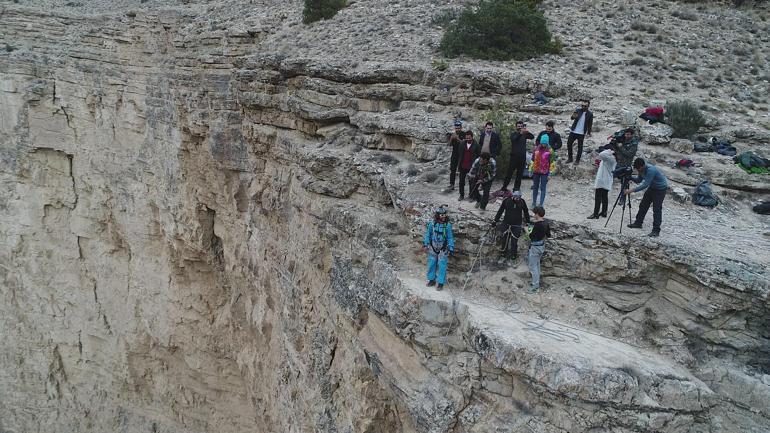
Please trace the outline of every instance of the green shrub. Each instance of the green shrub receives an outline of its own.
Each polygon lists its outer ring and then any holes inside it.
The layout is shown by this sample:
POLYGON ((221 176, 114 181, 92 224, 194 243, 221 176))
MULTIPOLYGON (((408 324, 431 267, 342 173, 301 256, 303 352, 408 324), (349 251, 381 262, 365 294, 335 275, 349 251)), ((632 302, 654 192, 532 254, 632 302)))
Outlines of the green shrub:
POLYGON ((431 63, 433 69, 439 71, 444 71, 448 69, 449 65, 446 61, 439 59, 433 59, 431 63))
POLYGON ((485 113, 483 117, 484 122, 491 121, 494 125, 495 130, 499 133, 502 146, 500 155, 496 158, 497 174, 497 178, 504 178, 510 161, 511 146, 509 137, 515 130, 515 124, 516 120, 509 111, 507 105, 500 103, 493 109, 485 113))
POLYGON ((705 118, 695 104, 689 101, 678 101, 667 105, 665 111, 665 122, 673 128, 673 132, 672 136, 678 138, 688 138, 697 132, 699 128, 705 125, 705 118))
POLYGON ((460 55, 467 55, 474 58, 493 60, 523 60, 547 53, 560 53, 562 44, 558 39, 554 40, 547 26, 544 14, 536 8, 540 0, 482 0, 476 9, 469 7, 460 14, 459 18, 449 24, 440 44, 440 49, 446 57, 456 57, 460 55))
POLYGON ((304 0, 303 21, 306 24, 321 20, 322 19, 330 19, 340 10, 346 6, 347 0, 304 0))

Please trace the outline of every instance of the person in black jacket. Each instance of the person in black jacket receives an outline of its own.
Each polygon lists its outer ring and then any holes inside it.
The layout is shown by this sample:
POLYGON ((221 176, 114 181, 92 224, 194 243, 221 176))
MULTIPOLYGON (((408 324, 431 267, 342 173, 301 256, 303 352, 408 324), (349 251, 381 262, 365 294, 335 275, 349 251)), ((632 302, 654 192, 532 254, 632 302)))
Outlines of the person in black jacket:
POLYGON ((536 138, 535 141, 536 144, 541 142, 541 137, 546 134, 549 136, 549 145, 554 152, 562 147, 562 140, 560 134, 554 130, 554 121, 550 120, 545 124, 545 130, 540 132, 536 138))
POLYGON ((500 153, 502 147, 500 137, 498 133, 493 131, 494 126, 492 122, 486 122, 485 127, 478 141, 482 153, 490 153, 491 156, 496 159, 500 153))
POLYGON ((448 188, 443 192, 448 192, 454 190, 460 148, 460 144, 463 142, 464 134, 462 127, 462 123, 459 119, 454 122, 454 131, 447 134, 447 146, 450 147, 451 152, 450 167, 450 183, 448 188))
POLYGON ((530 235, 530 248, 527 259, 530 272, 532 277, 532 281, 529 290, 531 292, 537 292, 540 287, 540 262, 545 250, 545 239, 551 237, 550 228, 548 222, 544 220, 545 211, 540 205, 533 208, 535 222, 530 235))
POLYGON ((583 145, 585 136, 591 136, 591 132, 593 119, 593 113, 589 110, 590 100, 585 99, 581 101, 581 106, 576 109, 570 117, 573 121, 567 141, 568 151, 568 158, 567 163, 573 162, 573 143, 577 141, 578 146, 574 161, 576 165, 579 163, 582 155, 583 145))
POLYGON ((527 125, 523 122, 519 120, 516 124, 517 131, 511 134, 510 138, 511 142, 511 146, 510 161, 507 170, 506 175, 502 189, 506 191, 513 175, 513 171, 516 170, 516 176, 513 188, 515 190, 520 190, 521 181, 524 170, 526 166, 526 151, 527 149, 526 140, 535 138, 528 130, 527 125))
POLYGON ((503 235, 501 239, 501 249, 503 257, 514 261, 517 257, 518 251, 518 239, 521 235, 523 226, 522 222, 530 223, 529 211, 520 191, 515 191, 504 199, 496 215, 493 224, 494 228, 504 213, 503 222, 499 228, 503 235))

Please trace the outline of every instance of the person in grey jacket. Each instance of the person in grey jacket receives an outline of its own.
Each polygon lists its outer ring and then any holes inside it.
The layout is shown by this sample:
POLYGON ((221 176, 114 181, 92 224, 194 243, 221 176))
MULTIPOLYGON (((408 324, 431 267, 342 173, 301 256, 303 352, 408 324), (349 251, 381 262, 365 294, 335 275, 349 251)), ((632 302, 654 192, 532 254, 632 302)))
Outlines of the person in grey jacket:
POLYGON ((665 176, 658 168, 651 164, 647 163, 641 158, 637 158, 632 165, 639 175, 630 179, 640 185, 633 189, 629 188, 624 192, 628 196, 634 192, 645 191, 641 201, 639 207, 634 223, 628 225, 629 228, 642 228, 643 222, 651 204, 653 207, 653 226, 652 230, 648 236, 653 237, 659 237, 662 221, 662 206, 668 187, 668 182, 665 176))

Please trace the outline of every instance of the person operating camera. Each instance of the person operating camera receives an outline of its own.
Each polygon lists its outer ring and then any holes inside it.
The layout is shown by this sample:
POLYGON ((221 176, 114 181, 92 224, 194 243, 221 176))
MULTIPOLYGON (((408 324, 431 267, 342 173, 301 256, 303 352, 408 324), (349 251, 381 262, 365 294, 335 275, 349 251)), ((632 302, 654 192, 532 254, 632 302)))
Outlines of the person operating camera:
POLYGON ((648 236, 653 237, 658 237, 660 233, 662 218, 662 206, 668 186, 668 180, 661 171, 653 165, 645 162, 643 158, 635 158, 633 165, 639 176, 630 178, 633 182, 640 185, 635 188, 629 188, 625 190, 625 195, 629 196, 633 192, 645 191, 641 201, 639 207, 634 223, 628 225, 629 228, 642 228, 643 222, 651 204, 653 207, 653 227, 648 236))

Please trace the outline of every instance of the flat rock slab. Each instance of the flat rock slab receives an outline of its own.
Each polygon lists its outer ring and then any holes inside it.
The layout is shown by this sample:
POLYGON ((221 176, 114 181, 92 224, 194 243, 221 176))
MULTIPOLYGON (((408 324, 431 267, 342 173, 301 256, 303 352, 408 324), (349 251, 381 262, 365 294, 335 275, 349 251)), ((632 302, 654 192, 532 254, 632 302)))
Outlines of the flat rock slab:
POLYGON ((461 293, 425 287, 421 280, 405 278, 402 285, 411 295, 451 306, 454 299, 457 303, 456 309, 461 331, 485 361, 513 376, 525 378, 533 387, 554 395, 591 403, 644 411, 672 411, 695 412, 706 410, 713 404, 714 393, 699 379, 654 352, 582 329, 550 320, 542 320, 533 315, 511 312, 477 300, 453 296, 461 293))

